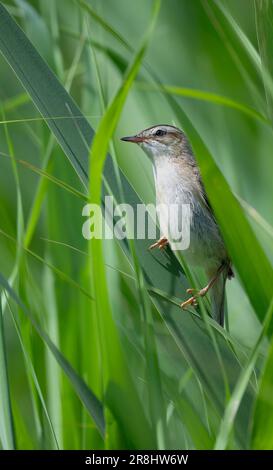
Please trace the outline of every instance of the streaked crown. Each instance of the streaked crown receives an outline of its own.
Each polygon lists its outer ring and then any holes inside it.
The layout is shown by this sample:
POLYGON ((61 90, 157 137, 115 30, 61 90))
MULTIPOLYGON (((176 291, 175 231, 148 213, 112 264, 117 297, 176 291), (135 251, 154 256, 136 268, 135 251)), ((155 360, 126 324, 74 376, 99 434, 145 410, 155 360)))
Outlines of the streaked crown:
POLYGON ((123 137, 121 140, 138 143, 147 143, 148 145, 154 143, 161 143, 167 145, 177 140, 181 141, 183 139, 184 135, 182 131, 176 127, 169 125, 162 124, 160 125, 153 126, 144 130, 133 136, 127 137, 123 137))

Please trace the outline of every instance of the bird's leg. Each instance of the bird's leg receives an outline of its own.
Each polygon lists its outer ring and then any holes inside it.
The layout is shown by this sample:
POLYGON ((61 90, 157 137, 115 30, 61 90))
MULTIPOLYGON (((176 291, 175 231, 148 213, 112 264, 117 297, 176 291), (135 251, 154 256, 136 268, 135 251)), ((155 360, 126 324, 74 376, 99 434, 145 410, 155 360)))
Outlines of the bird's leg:
POLYGON ((223 270, 226 268, 225 264, 222 264, 216 273, 205 287, 198 291, 196 291, 196 289, 189 288, 191 289, 187 289, 187 293, 193 294, 192 293, 196 292, 194 295, 187 300, 181 303, 181 308, 183 309, 189 305, 197 306, 197 297, 201 297, 205 296, 210 289, 215 284, 223 270))
POLYGON ((159 248, 161 250, 169 243, 166 237, 162 236, 160 239, 149 247, 150 250, 155 248, 159 248))

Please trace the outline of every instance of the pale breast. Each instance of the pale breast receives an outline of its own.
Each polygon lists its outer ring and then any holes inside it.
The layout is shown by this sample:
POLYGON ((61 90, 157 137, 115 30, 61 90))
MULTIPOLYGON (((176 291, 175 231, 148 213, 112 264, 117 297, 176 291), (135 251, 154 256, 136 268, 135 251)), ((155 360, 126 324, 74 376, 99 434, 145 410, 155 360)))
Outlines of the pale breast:
POLYGON ((162 235, 167 236, 169 239, 176 240, 179 232, 181 233, 182 222, 181 213, 183 217, 182 205, 187 205, 190 209, 190 217, 186 220, 190 225, 190 242, 188 248, 183 251, 183 255, 189 264, 204 266, 219 264, 221 258, 226 259, 226 253, 225 247, 217 226, 209 210, 205 205, 200 196, 200 189, 197 181, 190 177, 190 172, 178 170, 175 165, 161 165, 156 172, 156 192, 159 220, 162 235), (166 213, 168 207, 174 205, 178 206, 177 219, 173 211, 174 216, 170 219, 170 212, 166 213))

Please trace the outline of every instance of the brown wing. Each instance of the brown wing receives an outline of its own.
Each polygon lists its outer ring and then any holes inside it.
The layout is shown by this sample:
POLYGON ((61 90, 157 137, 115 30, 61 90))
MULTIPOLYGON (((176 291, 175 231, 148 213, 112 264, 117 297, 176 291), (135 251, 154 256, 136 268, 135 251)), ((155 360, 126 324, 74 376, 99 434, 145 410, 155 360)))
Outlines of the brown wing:
MULTIPOLYGON (((207 208, 216 224, 218 226, 214 213, 214 212, 211 205, 205 190, 201 177, 199 177, 199 181, 201 189, 202 200, 203 200, 207 208)), ((231 263, 228 259, 228 266, 227 275, 228 279, 230 279, 234 277, 234 273, 231 266, 231 263)))

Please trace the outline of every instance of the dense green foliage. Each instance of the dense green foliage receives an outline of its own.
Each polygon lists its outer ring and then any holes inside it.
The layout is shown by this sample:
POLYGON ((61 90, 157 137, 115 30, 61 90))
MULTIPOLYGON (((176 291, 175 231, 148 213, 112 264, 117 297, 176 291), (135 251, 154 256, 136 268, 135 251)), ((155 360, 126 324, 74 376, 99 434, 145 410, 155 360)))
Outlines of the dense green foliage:
POLYGON ((0 3, 0 97, 1 105, 0 148, 0 241, 1 257, 0 280, 1 291, 0 328, 0 446, 5 449, 96 449, 100 448, 253 449, 272 448, 273 401, 272 352, 273 277, 272 148, 273 90, 272 67, 273 7, 268 0, 139 0, 135 3, 124 0, 9 0, 0 3), (186 297, 190 281, 202 285, 203 272, 193 272, 168 249, 164 252, 148 252, 149 241, 84 240, 82 233, 82 208, 87 201, 99 202, 103 194, 113 194, 116 201, 133 204, 154 202, 153 176, 150 164, 139 148, 122 144, 119 138, 158 123, 172 123, 184 129, 190 139, 197 158, 208 194, 234 265, 235 277, 227 286, 228 327, 225 331, 209 318, 210 304, 206 298, 196 310, 180 311, 179 302, 186 297))

